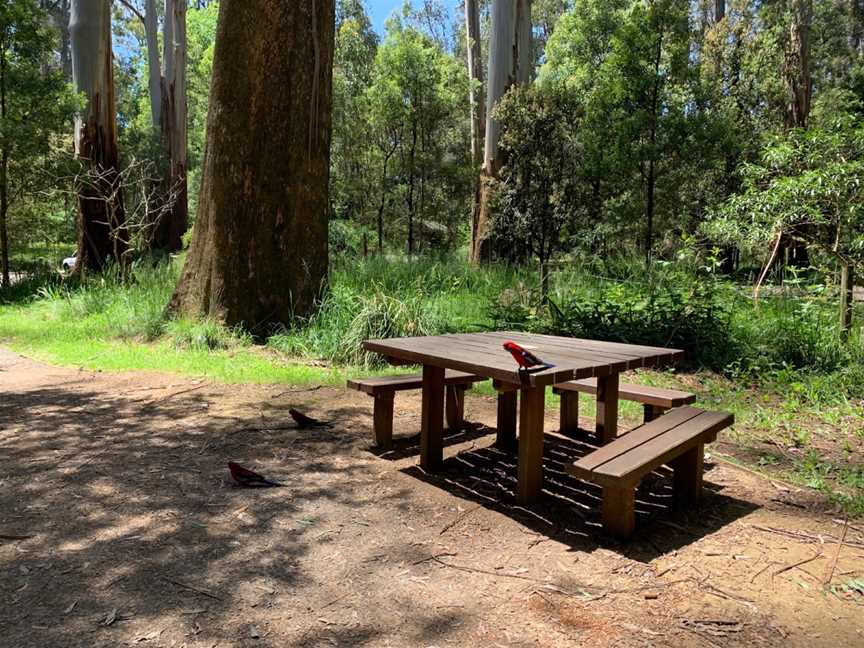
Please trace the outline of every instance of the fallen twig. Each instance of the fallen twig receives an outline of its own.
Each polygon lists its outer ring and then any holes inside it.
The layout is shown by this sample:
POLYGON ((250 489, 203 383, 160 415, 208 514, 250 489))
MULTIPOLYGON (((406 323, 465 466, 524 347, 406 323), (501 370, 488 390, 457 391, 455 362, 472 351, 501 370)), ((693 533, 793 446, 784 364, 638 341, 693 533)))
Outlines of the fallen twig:
MULTIPOLYGON (((837 538, 829 534, 819 537, 808 534, 759 525, 751 524, 745 526, 765 532, 789 537, 805 543, 831 543, 835 544, 841 541, 837 538)), ((845 541, 846 546, 858 548, 864 548, 864 543, 845 541)))
POLYGON ((275 399, 287 394, 299 393, 318 390, 322 388, 322 385, 315 385, 311 387, 295 389, 286 390, 272 396, 271 395, 271 399, 275 399))
POLYGON ((844 523, 843 532, 832 561, 827 576, 824 580, 824 585, 829 585, 835 572, 840 553, 844 545, 849 527, 848 522, 848 516, 844 523))
POLYGON ((452 521, 447 524, 440 530, 439 535, 442 535, 446 532, 452 528, 472 513, 481 508, 482 508, 482 505, 478 505, 474 507, 463 512, 456 516, 452 521))
POLYGON ((188 590, 216 600, 222 600, 222 598, 210 592, 195 587, 179 581, 177 581, 168 577, 162 576, 161 575, 161 579, 167 582, 188 590))
POLYGON ((775 577, 790 570, 810 562, 814 561, 822 556, 822 552, 820 551, 812 556, 796 562, 785 566, 778 570, 772 573, 772 577, 775 577))
POLYGON ((0 540, 21 540, 28 539, 34 537, 31 535, 27 535, 5 534, 0 534, 0 540))

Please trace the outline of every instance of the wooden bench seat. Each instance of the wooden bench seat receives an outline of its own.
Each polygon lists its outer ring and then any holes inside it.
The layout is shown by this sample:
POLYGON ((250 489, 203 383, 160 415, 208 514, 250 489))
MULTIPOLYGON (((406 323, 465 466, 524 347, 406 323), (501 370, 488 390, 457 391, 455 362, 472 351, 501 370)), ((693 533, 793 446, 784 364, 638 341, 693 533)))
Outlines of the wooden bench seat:
MULTIPOLYGON (((619 388, 619 399, 639 402, 643 404, 644 410, 644 423, 649 422, 671 409, 693 403, 696 395, 684 391, 634 384, 620 383, 619 388)), ((597 394, 597 378, 592 378, 561 383, 554 385, 553 391, 560 396, 560 431, 564 434, 573 435, 578 429, 578 396, 580 392, 593 395, 597 394)))
MULTIPOLYGON (((347 380, 348 387, 368 394, 374 398, 373 415, 373 436, 375 444, 384 449, 390 449, 392 442, 393 407, 395 392, 422 389, 422 374, 412 374, 410 375, 384 376, 347 380)), ((464 393, 471 384, 487 379, 468 373, 448 369, 445 373, 445 384, 446 392, 445 407, 447 423, 451 429, 459 427, 464 421, 464 393)))
POLYGON ((635 491, 640 479, 663 464, 669 464, 674 470, 674 492, 676 500, 682 504, 694 502, 701 496, 704 449, 704 445, 714 441, 719 431, 733 424, 734 415, 724 412, 713 412, 691 407, 682 407, 673 410, 643 425, 589 454, 567 467, 569 473, 579 478, 603 486, 602 521, 604 530, 617 537, 627 537, 633 532, 635 521, 635 491))

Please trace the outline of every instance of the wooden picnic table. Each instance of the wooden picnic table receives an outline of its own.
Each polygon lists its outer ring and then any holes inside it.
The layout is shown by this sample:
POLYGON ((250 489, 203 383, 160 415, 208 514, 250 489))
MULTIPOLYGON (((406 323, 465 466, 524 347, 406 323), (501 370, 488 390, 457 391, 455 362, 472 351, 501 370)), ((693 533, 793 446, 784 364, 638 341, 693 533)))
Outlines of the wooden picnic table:
MULTIPOLYGON (((676 362, 683 354, 681 350, 573 338, 505 331, 495 332, 368 340, 363 343, 364 349, 384 355, 393 364, 423 364, 421 428, 421 466, 431 473, 441 468, 443 461, 443 441, 444 379, 445 369, 453 369, 492 379, 499 392, 512 395, 512 404, 515 409, 517 390, 519 394, 518 482, 517 497, 520 503, 530 503, 540 495, 543 479, 542 455, 546 386, 571 380, 597 377, 597 434, 602 443, 607 443, 617 436, 619 373, 631 369, 662 366, 676 362), (510 353, 501 347, 508 339, 529 348, 544 361, 556 366, 530 373, 520 372, 510 353)), ((511 432, 515 439, 515 427, 511 432)))

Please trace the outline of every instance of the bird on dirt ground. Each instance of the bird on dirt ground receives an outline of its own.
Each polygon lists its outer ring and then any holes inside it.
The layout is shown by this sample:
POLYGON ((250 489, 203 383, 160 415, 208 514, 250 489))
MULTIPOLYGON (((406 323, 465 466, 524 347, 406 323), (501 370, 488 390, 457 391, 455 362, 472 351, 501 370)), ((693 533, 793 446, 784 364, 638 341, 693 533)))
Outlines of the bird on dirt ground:
POLYGON ((234 462, 228 462, 228 469, 232 477, 238 486, 255 488, 268 487, 280 487, 285 485, 269 479, 260 474, 246 468, 234 462))
POLYGON ((519 365, 520 371, 531 372, 538 371, 549 368, 554 367, 555 365, 545 362, 529 351, 516 343, 511 341, 507 341, 502 344, 504 349, 508 351, 519 365))
POLYGON ((289 409, 289 413, 299 428, 303 429, 312 428, 333 428, 332 424, 328 422, 319 420, 306 415, 295 409, 289 409))

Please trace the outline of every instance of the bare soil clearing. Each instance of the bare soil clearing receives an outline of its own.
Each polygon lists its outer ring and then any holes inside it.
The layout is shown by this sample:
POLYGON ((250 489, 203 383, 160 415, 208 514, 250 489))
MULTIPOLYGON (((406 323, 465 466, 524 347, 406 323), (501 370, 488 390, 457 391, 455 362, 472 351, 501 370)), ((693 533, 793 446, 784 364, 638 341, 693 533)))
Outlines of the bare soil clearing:
MULTIPOLYGON (((380 457, 370 450, 372 403, 367 396, 347 390, 282 386, 226 386, 161 374, 103 374, 45 366, 0 349, 0 631, 3 646, 497 646, 864 646, 864 595, 832 593, 822 585, 829 575, 837 586, 864 576, 864 523, 842 521, 812 493, 770 481, 722 462, 707 461, 707 497, 701 508, 684 515, 668 510, 671 493, 669 475, 657 475, 640 491, 637 537, 626 545, 603 539, 599 531, 599 491, 564 474, 563 463, 584 453, 585 445, 548 434, 545 452, 547 484, 542 502, 528 510, 515 505, 516 459, 493 448, 491 428, 469 429, 448 438, 444 473, 426 476, 417 466, 420 394, 397 395, 394 451, 380 457), (225 463, 235 460, 287 484, 285 488, 243 491, 228 484, 225 463), (289 406, 334 422, 334 429, 299 431, 287 414, 289 406)), ((468 394, 468 419, 494 425, 495 400, 468 394)), ((557 427, 557 415, 548 413, 546 430, 557 427)))

